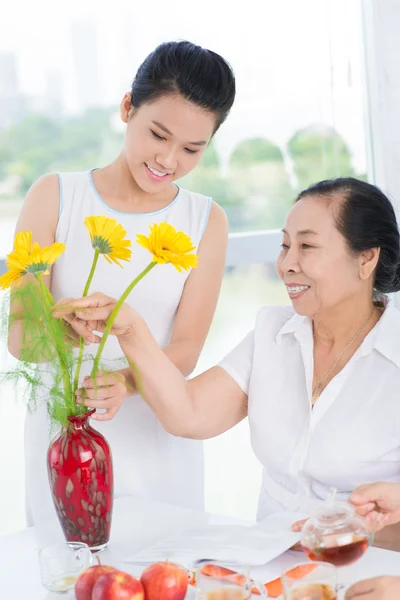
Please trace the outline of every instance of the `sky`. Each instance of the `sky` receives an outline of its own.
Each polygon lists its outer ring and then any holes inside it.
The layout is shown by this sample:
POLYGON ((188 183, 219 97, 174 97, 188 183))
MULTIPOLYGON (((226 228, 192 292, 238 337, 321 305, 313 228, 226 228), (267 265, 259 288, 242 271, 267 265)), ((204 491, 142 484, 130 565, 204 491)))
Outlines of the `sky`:
POLYGON ((357 168, 365 170, 365 99, 363 79, 361 20, 358 0, 247 0, 234 5, 232 0, 204 0, 194 3, 183 0, 154 0, 150 3, 116 0, 101 3, 93 0, 70 0, 66 3, 43 0, 3 0, 0 28, 0 52, 13 52, 17 54, 19 82, 22 91, 29 95, 42 95, 50 92, 61 95, 67 113, 81 109, 77 83, 77 73, 83 73, 87 84, 96 90, 96 101, 103 105, 117 105, 130 83, 139 64, 158 43, 172 39, 188 39, 221 53, 233 66, 237 79, 237 100, 228 120, 218 134, 217 147, 225 154, 241 139, 261 135, 283 146, 296 130, 320 121, 336 127, 351 147, 357 168), (97 38, 90 33, 79 42, 76 32, 80 26, 95 29, 97 38), (95 62, 92 57, 97 57, 98 71, 89 67, 95 62))

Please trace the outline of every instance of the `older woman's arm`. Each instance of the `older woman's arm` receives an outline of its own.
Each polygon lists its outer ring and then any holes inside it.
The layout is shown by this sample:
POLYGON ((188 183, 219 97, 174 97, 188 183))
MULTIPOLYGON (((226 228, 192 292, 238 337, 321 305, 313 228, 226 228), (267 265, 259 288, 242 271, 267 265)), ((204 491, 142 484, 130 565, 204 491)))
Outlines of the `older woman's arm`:
POLYGON ((143 320, 137 319, 135 332, 125 335, 119 336, 120 345, 129 362, 134 366, 138 390, 150 406, 166 430, 174 435, 197 439, 207 439, 218 435, 231 428, 247 416, 247 396, 233 378, 223 368, 216 366, 187 382, 183 376, 160 348, 143 320))
MULTIPOLYGON (((158 345, 145 322, 132 308, 125 303, 119 311, 110 333, 117 336, 121 347, 132 369, 138 391, 149 405, 165 429, 173 435, 196 439, 204 439, 216 436, 231 428, 247 416, 247 394, 231 375, 223 368, 217 366, 188 381, 158 345)), ((96 293, 81 299, 62 299, 53 309, 53 313, 56 318, 68 318, 69 322, 75 318, 78 322, 77 330, 84 337, 87 332, 104 331, 108 320, 116 304, 116 300, 100 293, 96 293)), ((107 375, 85 380, 82 386, 85 391, 83 402, 89 408, 97 408, 103 387, 107 382, 107 375)), ((238 351, 248 357, 247 363, 251 366, 251 354, 252 338, 250 334, 238 347, 238 351)), ((248 364, 244 371, 249 371, 248 364)))

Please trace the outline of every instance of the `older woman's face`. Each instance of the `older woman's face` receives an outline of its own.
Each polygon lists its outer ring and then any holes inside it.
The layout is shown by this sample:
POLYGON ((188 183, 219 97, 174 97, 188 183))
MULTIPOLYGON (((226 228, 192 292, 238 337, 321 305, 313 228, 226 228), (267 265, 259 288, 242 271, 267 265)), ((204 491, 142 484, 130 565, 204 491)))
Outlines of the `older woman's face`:
POLYGON ((360 258, 350 252, 345 240, 335 226, 334 211, 338 209, 335 201, 329 203, 322 198, 309 196, 295 203, 289 214, 283 232, 282 248, 277 263, 277 272, 285 284, 290 298, 297 313, 313 317, 318 313, 338 307, 352 297, 365 293, 365 282, 359 278, 360 258))

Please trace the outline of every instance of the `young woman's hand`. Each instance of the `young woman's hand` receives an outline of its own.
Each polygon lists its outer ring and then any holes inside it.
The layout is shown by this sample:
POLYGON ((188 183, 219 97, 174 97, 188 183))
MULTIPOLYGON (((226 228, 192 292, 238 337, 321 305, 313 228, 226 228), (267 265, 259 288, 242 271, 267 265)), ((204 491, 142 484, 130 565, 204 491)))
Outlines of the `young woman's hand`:
MULTIPOLYGON (((79 336, 91 343, 98 343, 100 338, 93 331, 104 332, 109 318, 116 305, 116 300, 98 292, 88 296, 77 299, 61 299, 52 309, 54 318, 63 318, 79 336)), ((119 337, 125 337, 133 332, 134 328, 136 313, 127 304, 123 304, 118 313, 110 333, 119 337)))
POLYGON ((132 392, 129 387, 126 377, 122 371, 116 371, 114 372, 101 372, 94 378, 86 377, 82 384, 82 387, 76 391, 77 403, 82 404, 89 408, 100 409, 105 409, 106 413, 94 413, 91 418, 100 421, 107 421, 112 419, 117 413, 121 407, 124 401, 132 392))

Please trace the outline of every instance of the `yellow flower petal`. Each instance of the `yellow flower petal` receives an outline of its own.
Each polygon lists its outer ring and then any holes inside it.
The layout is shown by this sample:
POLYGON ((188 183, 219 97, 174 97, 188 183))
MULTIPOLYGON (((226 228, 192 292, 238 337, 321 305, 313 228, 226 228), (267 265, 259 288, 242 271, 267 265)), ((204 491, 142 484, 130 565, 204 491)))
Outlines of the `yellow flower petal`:
POLYGON ((119 260, 129 261, 132 253, 131 249, 131 242, 125 238, 127 231, 114 219, 103 216, 91 216, 85 218, 84 223, 88 230, 91 240, 93 248, 103 254, 109 263, 113 262, 121 266, 119 260))
POLYGON ((17 285, 21 282, 24 275, 28 273, 35 275, 40 273, 45 274, 49 274, 49 267, 54 264, 65 249, 65 245, 58 242, 43 248, 36 242, 32 244, 32 232, 19 232, 15 238, 13 251, 8 254, 6 261, 8 271, 0 277, 0 289, 6 289, 11 286, 17 285))
POLYGON ((41 251, 40 257, 42 262, 46 262, 50 265, 54 264, 58 259, 60 255, 64 252, 65 248, 64 244, 57 242, 48 247, 44 247, 41 251))
POLYGON ((196 268, 198 258, 197 254, 191 252, 195 249, 190 238, 187 234, 176 230, 173 226, 166 222, 161 222, 163 223, 150 225, 150 235, 146 236, 138 234, 136 239, 137 243, 153 254, 153 261, 162 264, 170 263, 180 272, 183 270, 187 271, 191 268, 196 268))
POLYGON ((9 288, 11 285, 16 286, 20 284, 22 280, 22 272, 20 271, 7 271, 7 272, 3 274, 0 278, 0 289, 4 290, 9 288))
POLYGON ((25 232, 23 231, 16 234, 14 242, 14 251, 20 254, 25 254, 29 255, 31 251, 32 245, 32 232, 25 232))

